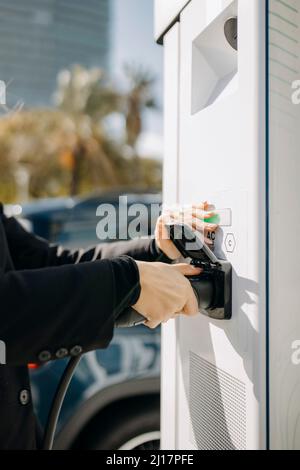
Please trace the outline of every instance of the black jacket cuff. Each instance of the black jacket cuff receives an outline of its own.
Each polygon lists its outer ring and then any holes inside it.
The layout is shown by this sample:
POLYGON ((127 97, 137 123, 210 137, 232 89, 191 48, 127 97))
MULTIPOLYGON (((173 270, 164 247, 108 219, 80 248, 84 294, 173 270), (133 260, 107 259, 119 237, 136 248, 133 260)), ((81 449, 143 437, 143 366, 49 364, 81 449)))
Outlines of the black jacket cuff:
POLYGON ((153 261, 162 262, 167 264, 171 264, 173 261, 164 254, 159 248, 156 243, 156 240, 152 238, 149 249, 152 257, 153 259, 153 261))
POLYGON ((113 315, 115 319, 129 307, 135 304, 138 300, 141 290, 139 272, 136 262, 131 258, 127 256, 122 256, 112 260, 112 266, 114 274, 115 287, 114 290, 115 294, 114 303, 114 310, 113 315))

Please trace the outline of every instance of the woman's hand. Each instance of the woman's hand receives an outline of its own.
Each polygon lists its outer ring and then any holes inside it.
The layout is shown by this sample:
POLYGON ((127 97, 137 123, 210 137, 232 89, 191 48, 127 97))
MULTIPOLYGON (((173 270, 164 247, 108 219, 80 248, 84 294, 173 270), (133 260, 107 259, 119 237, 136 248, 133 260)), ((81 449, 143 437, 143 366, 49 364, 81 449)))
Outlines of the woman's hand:
POLYGON ((183 223, 203 234, 204 240, 207 245, 211 245, 212 241, 208 237, 209 234, 217 230, 218 225, 205 222, 216 214, 212 211, 210 211, 210 205, 207 201, 201 204, 186 207, 181 210, 168 210, 161 215, 157 222, 155 232, 155 239, 158 247, 166 256, 172 260, 174 260, 180 257, 180 253, 179 252, 170 239, 167 227, 170 223, 183 223))
POLYGON ((201 274, 201 269, 185 264, 171 265, 160 263, 153 263, 137 262, 140 276, 141 291, 140 298, 133 308, 147 319, 146 325, 150 328, 154 328, 181 313, 191 317, 199 313, 198 303, 190 283, 185 276, 191 276, 201 274))

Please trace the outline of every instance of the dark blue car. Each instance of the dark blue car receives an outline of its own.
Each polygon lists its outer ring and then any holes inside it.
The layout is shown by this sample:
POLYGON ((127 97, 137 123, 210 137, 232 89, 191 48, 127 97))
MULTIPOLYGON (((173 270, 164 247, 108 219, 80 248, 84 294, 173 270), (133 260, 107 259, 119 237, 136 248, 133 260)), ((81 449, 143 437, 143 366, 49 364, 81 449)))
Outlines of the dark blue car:
MULTIPOLYGON (((64 449, 158 449, 160 438, 160 330, 154 331, 141 326, 132 329, 116 329, 113 341, 107 350, 91 352, 83 357, 77 369, 68 392, 61 412, 55 444, 55 448, 64 449)), ((45 200, 22 206, 9 206, 8 211, 14 215, 18 215, 29 228, 39 235, 54 243, 59 243, 71 248, 85 247, 98 243, 95 231, 99 219, 96 215, 96 208, 103 202, 114 205, 119 211, 119 193, 107 193, 83 199, 63 199, 45 200)), ((64 360, 49 363, 39 368, 32 364, 32 391, 36 410, 42 424, 45 425, 53 396, 66 364, 64 360)), ((128 205, 140 203, 150 206, 151 203, 160 204, 160 195, 152 194, 128 194, 128 205)), ((154 229, 150 227, 149 234, 154 229)))

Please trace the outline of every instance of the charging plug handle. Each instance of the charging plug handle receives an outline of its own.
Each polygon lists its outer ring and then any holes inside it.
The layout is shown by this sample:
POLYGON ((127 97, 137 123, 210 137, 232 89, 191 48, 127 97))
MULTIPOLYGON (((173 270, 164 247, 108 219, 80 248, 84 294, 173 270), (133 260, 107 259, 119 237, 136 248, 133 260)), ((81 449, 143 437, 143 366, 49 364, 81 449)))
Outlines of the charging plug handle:
MULTIPOLYGON (((232 316, 232 273, 231 264, 227 262, 220 262, 219 265, 212 268, 205 268, 203 273, 198 276, 188 277, 193 289, 198 302, 199 309, 201 313, 215 320, 230 320, 232 316)), ((145 324, 145 318, 132 308, 128 308, 117 319, 115 324, 116 328, 129 328, 145 324)))
MULTIPOLYGON (((209 266, 201 266, 204 268, 204 272, 199 276, 189 278, 190 281, 196 295, 201 313, 215 320, 230 320, 232 317, 232 268, 230 262, 219 261, 217 265, 209 266)), ((192 261, 192 264, 198 265, 197 261, 192 261)))

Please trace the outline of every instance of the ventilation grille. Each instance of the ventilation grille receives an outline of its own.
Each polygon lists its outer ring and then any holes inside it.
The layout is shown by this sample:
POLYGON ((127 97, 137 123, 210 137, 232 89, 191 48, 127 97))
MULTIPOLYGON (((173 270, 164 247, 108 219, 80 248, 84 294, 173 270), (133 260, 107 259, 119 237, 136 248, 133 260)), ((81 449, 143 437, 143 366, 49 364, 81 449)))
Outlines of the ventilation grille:
POLYGON ((246 392, 245 385, 240 381, 223 371, 219 369, 194 353, 190 352, 190 388, 189 401, 192 431, 194 445, 200 450, 246 450, 246 392))

